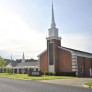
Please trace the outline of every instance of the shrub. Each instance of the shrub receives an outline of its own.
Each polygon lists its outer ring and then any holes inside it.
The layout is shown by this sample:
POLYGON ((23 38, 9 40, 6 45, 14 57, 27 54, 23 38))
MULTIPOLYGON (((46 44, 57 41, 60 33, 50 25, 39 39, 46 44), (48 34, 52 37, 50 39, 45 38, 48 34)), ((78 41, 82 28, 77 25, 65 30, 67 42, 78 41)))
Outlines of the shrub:
POLYGON ((10 68, 6 68, 6 73, 12 74, 10 73, 12 73, 12 69, 10 68))
POLYGON ((59 76, 76 76, 76 72, 57 72, 56 75, 59 76))
POLYGON ((49 72, 42 72, 42 75, 55 75, 55 73, 49 72))

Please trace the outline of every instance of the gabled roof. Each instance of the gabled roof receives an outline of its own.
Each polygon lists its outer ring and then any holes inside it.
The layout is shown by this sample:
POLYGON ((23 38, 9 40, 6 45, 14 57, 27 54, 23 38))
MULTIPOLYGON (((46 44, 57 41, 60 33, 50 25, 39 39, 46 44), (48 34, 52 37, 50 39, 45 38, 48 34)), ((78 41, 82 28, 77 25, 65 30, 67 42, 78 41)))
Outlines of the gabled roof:
POLYGON ((26 62, 18 63, 16 67, 20 67, 27 66, 38 66, 38 62, 37 61, 35 62, 26 62))
POLYGON ((15 61, 11 63, 12 67, 15 67, 18 63, 15 61))
POLYGON ((61 46, 62 47, 58 46, 58 48, 64 49, 62 48, 69 50, 77 52, 79 52, 92 55, 92 53, 87 52, 74 49, 61 46))
POLYGON ((14 62, 9 63, 5 66, 8 67, 15 67, 18 63, 14 61, 14 62))
MULTIPOLYGON (((66 49, 66 50, 78 52, 86 54, 92 55, 92 53, 87 52, 83 51, 70 48, 61 46, 62 47, 58 46, 58 48, 62 49, 66 49)), ((44 50, 40 55, 39 53, 38 57, 45 53, 47 50, 48 49, 44 50)))
POLYGON ((12 67, 11 63, 10 63, 6 65, 7 68, 11 68, 12 67))

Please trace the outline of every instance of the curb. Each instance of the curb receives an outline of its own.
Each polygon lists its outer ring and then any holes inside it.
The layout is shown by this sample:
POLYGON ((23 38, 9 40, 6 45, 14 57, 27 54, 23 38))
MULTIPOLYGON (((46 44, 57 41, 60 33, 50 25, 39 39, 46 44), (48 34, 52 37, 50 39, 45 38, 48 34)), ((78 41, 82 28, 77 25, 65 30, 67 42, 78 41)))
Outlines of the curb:
MULTIPOLYGON (((18 78, 6 77, 3 76, 3 77, 0 78, 5 78, 14 79, 25 80, 31 80, 29 79, 18 78)), ((33 81, 33 80, 32 79, 32 81, 33 81)))
POLYGON ((92 88, 92 85, 91 87, 86 85, 82 85, 87 88, 92 88))

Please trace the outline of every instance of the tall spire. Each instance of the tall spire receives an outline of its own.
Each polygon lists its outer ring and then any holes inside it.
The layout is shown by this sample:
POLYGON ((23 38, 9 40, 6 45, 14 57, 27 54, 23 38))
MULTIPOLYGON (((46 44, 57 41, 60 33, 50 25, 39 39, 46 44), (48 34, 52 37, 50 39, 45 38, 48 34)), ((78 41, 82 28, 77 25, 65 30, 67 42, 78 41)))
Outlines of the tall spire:
POLYGON ((52 3, 52 17, 51 24, 51 28, 47 30, 49 30, 48 35, 50 37, 54 37, 56 39, 58 36, 58 28, 56 28, 56 26, 54 16, 54 11, 53 4, 53 0, 52 3))
POLYGON ((12 62, 12 53, 11 55, 11 64, 12 62))
POLYGON ((51 28, 55 28, 56 26, 54 17, 54 13, 53 4, 53 0, 52 3, 52 19, 51 28))
POLYGON ((23 51, 22 63, 25 62, 25 58, 24 53, 23 51))

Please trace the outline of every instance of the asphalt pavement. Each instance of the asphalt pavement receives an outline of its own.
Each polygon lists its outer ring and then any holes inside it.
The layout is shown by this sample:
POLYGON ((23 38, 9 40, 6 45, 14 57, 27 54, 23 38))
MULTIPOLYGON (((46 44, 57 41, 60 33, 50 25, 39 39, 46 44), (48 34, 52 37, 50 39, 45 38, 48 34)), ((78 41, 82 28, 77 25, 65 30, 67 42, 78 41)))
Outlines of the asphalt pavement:
POLYGON ((0 78, 0 92, 92 92, 92 89, 86 88, 76 87, 61 85, 55 84, 45 83, 37 81, 23 80, 14 79, 4 78, 0 78))
POLYGON ((77 78, 76 76, 76 78, 62 79, 48 80, 40 80, 40 82, 50 83, 55 84, 64 85, 71 86, 80 87, 84 87, 84 84, 87 82, 92 81, 92 78, 77 78))

